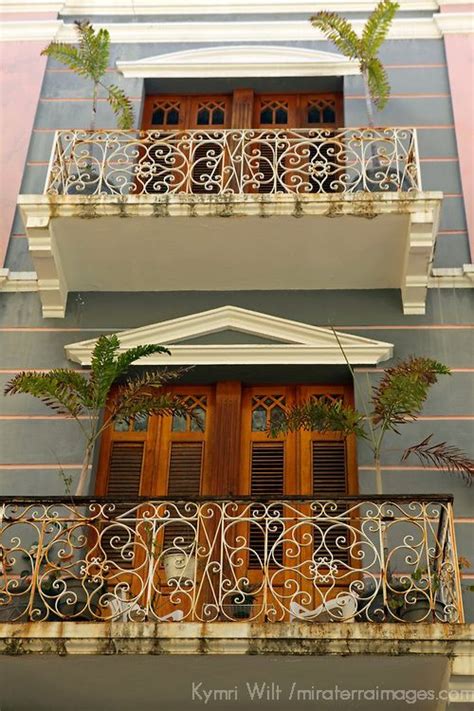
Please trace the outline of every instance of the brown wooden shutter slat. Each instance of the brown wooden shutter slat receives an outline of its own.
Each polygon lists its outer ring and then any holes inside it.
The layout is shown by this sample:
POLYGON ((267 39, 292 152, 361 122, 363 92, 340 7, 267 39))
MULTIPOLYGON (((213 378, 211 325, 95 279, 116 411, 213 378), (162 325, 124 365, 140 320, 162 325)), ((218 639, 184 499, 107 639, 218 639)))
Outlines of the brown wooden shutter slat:
MULTIPOLYGON (((333 497, 344 496, 347 492, 347 481, 346 444, 344 440, 330 441, 326 440, 312 441, 312 457, 313 493, 315 497, 333 497)), ((327 522, 321 522, 319 527, 324 534, 324 544, 320 549, 321 539, 318 535, 314 543, 317 556, 333 555, 335 560, 344 563, 348 563, 348 552, 345 548, 347 540, 347 529, 345 525, 340 526, 327 522)), ((345 506, 337 507, 336 515, 345 512, 345 506)))
MULTIPOLYGON (((256 497, 260 496, 280 498, 284 493, 285 443, 281 441, 274 442, 253 442, 251 453, 251 494, 256 497)), ((281 535, 282 528, 277 525, 269 526, 269 519, 261 521, 261 527, 256 524, 250 524, 249 545, 250 543, 249 568, 260 568, 265 558, 265 528, 267 532, 267 561, 270 565, 274 563, 281 563, 283 558, 283 545, 278 545, 272 553, 272 547, 281 535)), ((262 509, 257 505, 251 509, 256 515, 262 509)))
MULTIPOLYGON (((144 450, 144 442, 120 442, 116 441, 112 443, 109 464, 109 473, 107 489, 108 497, 126 497, 130 503, 124 505, 119 503, 115 505, 114 518, 117 518, 126 513, 140 493, 141 479, 144 450)), ((108 525, 101 538, 101 548, 108 561, 115 562, 119 569, 126 569, 133 566, 133 558, 130 554, 130 530, 133 538, 133 531, 135 527, 133 522, 125 521, 116 525, 108 525), (126 550, 120 551, 120 545, 127 546, 126 550)))
MULTIPOLYGON (((204 442, 186 442, 176 441, 171 443, 168 476, 168 495, 178 498, 183 497, 197 497, 200 493, 204 451, 204 442)), ((180 521, 176 521, 165 526, 164 541, 165 549, 172 548, 174 542, 181 547, 193 542, 194 536, 194 530, 192 526, 180 521)), ((176 516, 176 510, 174 507, 171 511, 171 516, 176 516)), ((183 510, 183 516, 187 515, 183 510)))

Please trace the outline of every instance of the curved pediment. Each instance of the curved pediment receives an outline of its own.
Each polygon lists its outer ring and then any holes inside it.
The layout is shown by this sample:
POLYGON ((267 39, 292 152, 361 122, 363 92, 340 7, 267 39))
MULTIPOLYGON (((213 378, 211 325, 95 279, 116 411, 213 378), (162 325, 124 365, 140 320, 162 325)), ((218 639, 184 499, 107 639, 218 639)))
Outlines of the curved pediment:
POLYGON ((254 45, 234 46, 212 47, 169 53, 133 61, 117 61, 117 68, 126 77, 156 78, 223 77, 339 76, 359 73, 359 65, 357 61, 347 59, 339 54, 302 48, 283 46, 254 45))
MULTIPOLYGON (((354 365, 374 365, 393 356, 392 344, 294 321, 233 306, 225 306, 219 308, 117 333, 122 350, 149 343, 156 343, 170 347, 171 356, 155 355, 137 362, 142 365, 228 365, 277 364, 344 365, 348 361, 354 365), (241 334, 238 342, 229 342, 228 331, 241 334), (211 343, 205 337, 215 333, 211 343), (218 337, 218 333, 222 333, 222 343, 218 337)), ((82 365, 89 365, 96 339, 85 341, 68 345, 64 348, 69 359, 82 365)))

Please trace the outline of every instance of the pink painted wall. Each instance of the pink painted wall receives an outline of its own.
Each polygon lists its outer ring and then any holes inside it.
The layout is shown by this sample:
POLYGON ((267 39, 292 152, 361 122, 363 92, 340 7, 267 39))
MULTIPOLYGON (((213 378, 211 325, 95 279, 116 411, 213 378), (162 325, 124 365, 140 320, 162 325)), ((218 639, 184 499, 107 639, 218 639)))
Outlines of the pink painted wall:
MULTIPOLYGON (((462 185, 471 257, 471 262, 474 262, 474 123, 473 118, 474 96, 474 40, 472 34, 446 34, 444 38, 451 92, 462 185)), ((474 6, 467 4, 441 6, 440 10, 446 12, 467 12, 474 6)))
MULTIPOLYGON (((16 204, 42 83, 47 58, 40 57, 40 53, 47 43, 43 41, 0 41, 0 62, 1 66, 0 83, 0 267, 4 264, 5 257, 15 212, 16 204)), ((3 21, 12 20, 28 21, 30 19, 56 19, 56 15, 50 13, 38 15, 23 13, 17 16, 10 14, 1 16, 3 21)))

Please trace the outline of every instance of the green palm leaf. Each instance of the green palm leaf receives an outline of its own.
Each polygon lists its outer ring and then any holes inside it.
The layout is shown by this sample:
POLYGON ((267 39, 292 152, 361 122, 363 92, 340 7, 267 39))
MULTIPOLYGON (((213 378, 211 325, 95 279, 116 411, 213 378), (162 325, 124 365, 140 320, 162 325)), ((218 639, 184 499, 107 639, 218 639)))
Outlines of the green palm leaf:
POLYGON ((57 42, 53 42, 41 52, 41 56, 48 56, 63 64, 79 75, 89 77, 89 71, 84 63, 83 56, 77 48, 68 44, 57 42))
POLYGON ((4 389, 5 395, 21 394, 29 394, 36 397, 49 407, 60 413, 70 417, 77 417, 84 413, 89 405, 89 385, 86 379, 78 373, 64 369, 57 369, 47 373, 39 373, 32 371, 21 372, 8 382, 4 389))
POLYGON ((108 94, 108 101, 117 118, 118 127, 124 130, 132 129, 134 121, 133 105, 131 101, 124 91, 115 85, 111 85, 106 87, 108 94))
POLYGON ((369 17, 364 27, 361 40, 364 53, 367 58, 372 58, 376 57, 379 50, 385 40, 396 13, 399 8, 399 4, 390 0, 381 0, 369 17))
POLYGON ((283 432, 292 432, 300 430, 316 431, 322 433, 333 431, 346 435, 354 434, 365 439, 366 435, 362 425, 363 416, 353 408, 344 404, 340 401, 331 401, 324 397, 316 397, 301 404, 286 408, 283 415, 276 423, 272 423, 270 434, 274 437, 283 432))
POLYGON ((108 67, 110 42, 110 36, 108 31, 104 29, 95 32, 90 22, 75 22, 79 40, 79 50, 90 77, 98 82, 106 71, 108 67))
POLYGON ((378 110, 382 110, 387 104, 390 94, 391 87, 390 86, 387 73, 379 59, 375 58, 376 59, 371 59, 367 65, 367 71, 368 85, 372 101, 378 110))
POLYGON ((358 37, 350 22, 335 12, 321 11, 309 19, 313 26, 321 30, 328 40, 332 41, 341 52, 350 59, 360 59, 361 51, 361 45, 358 37))

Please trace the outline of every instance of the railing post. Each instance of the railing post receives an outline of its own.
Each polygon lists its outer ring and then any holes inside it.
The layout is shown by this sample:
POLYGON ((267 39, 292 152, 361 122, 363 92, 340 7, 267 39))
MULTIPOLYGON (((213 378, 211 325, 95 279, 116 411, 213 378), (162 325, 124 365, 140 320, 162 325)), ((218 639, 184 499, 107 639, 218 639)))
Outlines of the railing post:
MULTIPOLYGON (((454 523, 454 519, 453 506, 451 502, 447 502, 447 506, 448 516, 449 534, 446 541, 450 543, 452 554, 452 563, 454 570, 454 579, 456 603, 458 611, 458 623, 465 623, 463 603, 460 571, 458 559, 454 523)), ((444 561, 444 554, 443 556, 443 563, 444 561)))

